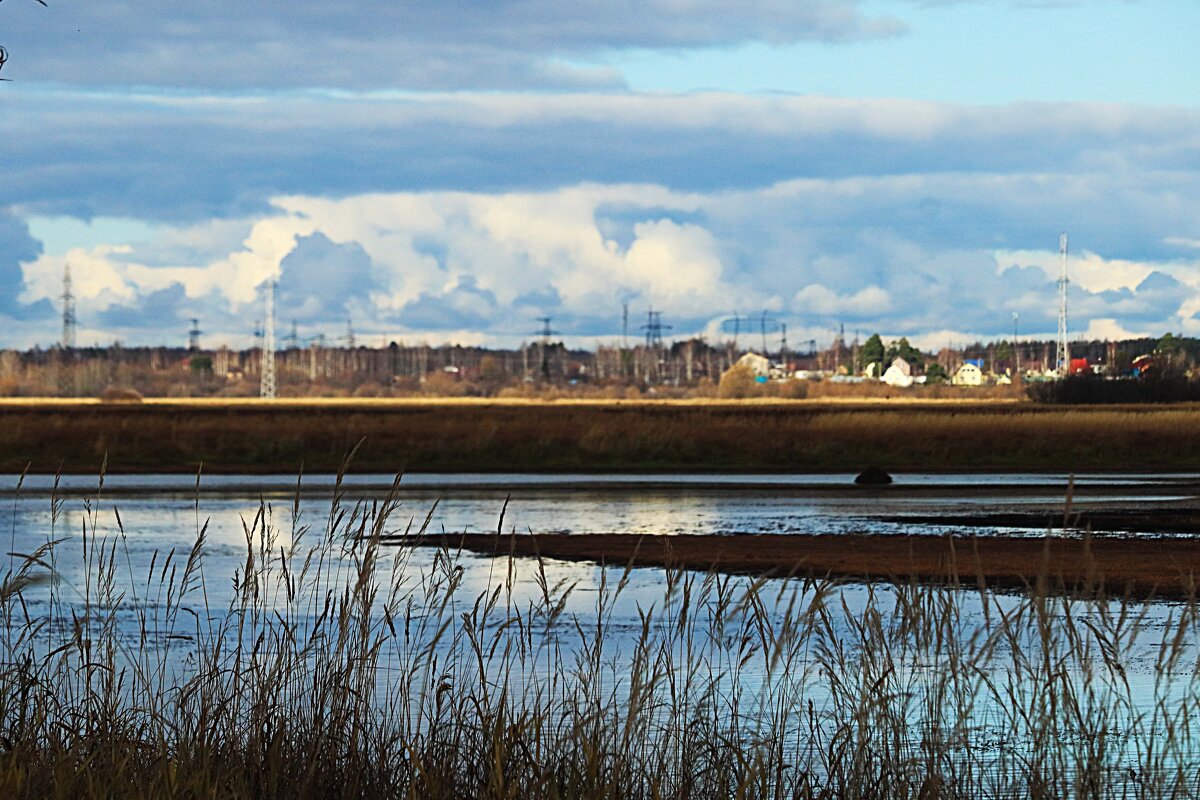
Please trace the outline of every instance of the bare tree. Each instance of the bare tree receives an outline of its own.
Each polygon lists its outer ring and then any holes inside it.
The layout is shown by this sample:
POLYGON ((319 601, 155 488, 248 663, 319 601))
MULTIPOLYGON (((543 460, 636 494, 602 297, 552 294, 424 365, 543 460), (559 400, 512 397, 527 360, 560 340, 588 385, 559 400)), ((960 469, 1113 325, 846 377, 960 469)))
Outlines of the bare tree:
MULTIPOLYGON (((7 52, 3 46, 0 46, 0 71, 2 71, 4 66, 7 62, 8 58, 7 52)), ((45 7, 47 5, 46 0, 34 0, 45 7)), ((7 81, 8 79, 4 78, 0 78, 0 81, 7 81)), ((1 3, 4 0, 0 0, 1 3)))

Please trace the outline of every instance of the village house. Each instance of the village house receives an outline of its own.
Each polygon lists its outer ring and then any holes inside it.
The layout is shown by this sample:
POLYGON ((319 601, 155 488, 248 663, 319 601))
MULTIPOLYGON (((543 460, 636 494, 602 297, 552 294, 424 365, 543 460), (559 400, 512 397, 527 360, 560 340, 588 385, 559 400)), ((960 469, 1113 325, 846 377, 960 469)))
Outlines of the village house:
POLYGON ((746 366, 753 372, 756 377, 767 377, 770 372, 770 364, 769 359, 753 352, 748 352, 740 357, 736 363, 740 366, 746 366))
POLYGON ((952 385, 965 386, 981 386, 984 382, 984 374, 980 365, 973 360, 968 360, 959 367, 952 376, 951 381, 952 385))
POLYGON ((882 376, 881 381, 890 386, 901 388, 906 388, 910 386, 914 383, 911 366, 904 358, 897 357, 892 362, 882 376))

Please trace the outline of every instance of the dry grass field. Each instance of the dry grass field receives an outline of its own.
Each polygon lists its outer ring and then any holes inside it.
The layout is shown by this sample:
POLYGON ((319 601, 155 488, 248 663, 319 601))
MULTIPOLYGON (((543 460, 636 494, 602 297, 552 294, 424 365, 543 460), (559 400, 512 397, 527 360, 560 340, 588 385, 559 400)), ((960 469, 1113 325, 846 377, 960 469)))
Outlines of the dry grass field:
POLYGON ((307 471, 332 471, 361 439, 355 471, 730 471, 853 471, 872 464, 895 470, 1200 470, 1200 406, 1055 407, 1016 402, 925 401, 689 401, 353 400, 337 400, 204 400, 103 403, 93 401, 29 400, 0 402, 0 470, 95 472, 107 454, 110 471, 194 471, 203 463, 205 471, 291 472, 301 463, 307 471))

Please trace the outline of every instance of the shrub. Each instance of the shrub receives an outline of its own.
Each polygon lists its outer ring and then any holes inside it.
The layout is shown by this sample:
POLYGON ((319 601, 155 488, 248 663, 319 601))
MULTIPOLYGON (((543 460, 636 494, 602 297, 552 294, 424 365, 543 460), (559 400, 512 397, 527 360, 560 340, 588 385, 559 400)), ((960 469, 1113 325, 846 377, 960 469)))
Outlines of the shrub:
POLYGON ((138 403, 142 402, 143 398, 142 394, 133 388, 125 387, 116 387, 110 386, 103 391, 98 399, 105 403, 138 403))
POLYGON ((797 400, 808 398, 808 381, 790 378, 783 381, 773 381, 762 386, 766 396, 797 400))
POLYGON ((755 373, 747 365, 735 364, 721 376, 718 388, 718 396, 724 399, 738 399, 750 397, 759 394, 755 373))

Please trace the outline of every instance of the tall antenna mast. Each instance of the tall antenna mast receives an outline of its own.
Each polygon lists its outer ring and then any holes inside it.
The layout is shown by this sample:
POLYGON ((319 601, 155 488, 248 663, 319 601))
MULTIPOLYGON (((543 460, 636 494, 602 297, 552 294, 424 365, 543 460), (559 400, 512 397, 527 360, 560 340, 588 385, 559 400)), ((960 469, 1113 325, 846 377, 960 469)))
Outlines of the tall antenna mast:
POLYGON ((1019 346, 1018 324, 1019 322, 1019 312, 1013 310, 1012 315, 1014 333, 1012 347, 1014 366, 1013 371, 1015 377, 1020 376, 1021 372, 1021 356, 1019 346))
POLYGON ((1061 269, 1059 281, 1059 309, 1056 366, 1059 377, 1064 376, 1069 372, 1070 364, 1070 355, 1067 337, 1067 318, 1068 308, 1067 304, 1068 274, 1068 237, 1065 232, 1060 235, 1060 249, 1061 269))
POLYGON ((267 283, 265 301, 265 320, 263 334, 261 378, 260 387, 260 398, 271 400, 276 399, 275 344, 275 311, 274 306, 276 282, 273 276, 267 283))
POLYGON ((67 263, 64 267, 62 303, 62 318, 63 326, 61 346, 65 350, 69 351, 74 349, 76 345, 76 311, 75 298, 73 293, 70 267, 67 263))
POLYGON ((623 304, 622 326, 623 344, 623 349, 628 350, 628 302, 623 303, 623 304))

